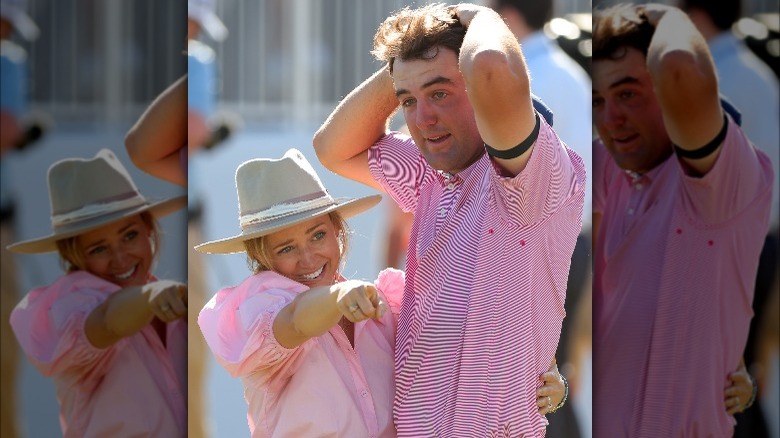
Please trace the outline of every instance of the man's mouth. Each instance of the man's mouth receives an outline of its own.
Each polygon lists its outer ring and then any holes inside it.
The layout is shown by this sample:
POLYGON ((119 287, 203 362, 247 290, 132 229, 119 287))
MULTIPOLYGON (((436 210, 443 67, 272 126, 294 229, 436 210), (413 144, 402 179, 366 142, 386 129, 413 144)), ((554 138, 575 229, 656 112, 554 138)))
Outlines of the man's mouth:
POLYGON ((427 142, 435 144, 437 144, 441 143, 447 139, 452 135, 448 134, 443 134, 436 136, 426 137, 427 142))

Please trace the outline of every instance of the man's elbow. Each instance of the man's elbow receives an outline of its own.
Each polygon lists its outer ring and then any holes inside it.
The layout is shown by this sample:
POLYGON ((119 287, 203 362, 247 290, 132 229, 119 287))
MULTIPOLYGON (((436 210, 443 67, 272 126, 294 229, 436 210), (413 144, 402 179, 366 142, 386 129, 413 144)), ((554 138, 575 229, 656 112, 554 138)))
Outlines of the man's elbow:
POLYGON ((327 169, 334 172, 334 168, 337 164, 337 160, 332 152, 333 150, 327 135, 322 126, 314 135, 312 142, 314 150, 321 164, 327 169))
POLYGON ((139 153, 140 141, 139 136, 134 127, 127 132, 124 139, 124 143, 127 153, 134 165, 139 166, 143 164, 142 156, 139 153))

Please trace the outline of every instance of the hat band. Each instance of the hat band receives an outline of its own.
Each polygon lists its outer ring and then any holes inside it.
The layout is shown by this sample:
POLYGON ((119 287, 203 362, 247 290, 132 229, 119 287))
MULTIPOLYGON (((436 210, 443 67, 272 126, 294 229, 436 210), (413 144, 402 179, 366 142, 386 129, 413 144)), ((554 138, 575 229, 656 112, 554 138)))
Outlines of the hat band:
POLYGON ((135 196, 132 198, 123 200, 104 203, 90 204, 65 214, 53 215, 51 220, 53 228, 57 228, 70 223, 84 220, 96 217, 104 214, 111 213, 147 204, 143 197, 135 196))
POLYGON ((241 215, 240 220, 240 227, 245 231, 250 227, 256 226, 264 222, 295 214, 301 213, 319 208, 331 206, 335 204, 335 200, 326 194, 325 196, 316 198, 311 200, 275 205, 267 209, 254 213, 241 215))

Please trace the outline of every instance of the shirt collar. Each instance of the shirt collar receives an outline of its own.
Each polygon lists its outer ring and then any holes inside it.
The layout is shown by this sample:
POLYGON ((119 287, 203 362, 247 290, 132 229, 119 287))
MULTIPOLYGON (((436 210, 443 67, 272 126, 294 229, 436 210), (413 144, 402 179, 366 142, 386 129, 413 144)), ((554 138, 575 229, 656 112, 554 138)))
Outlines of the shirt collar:
POLYGON ((487 155, 485 152, 479 159, 463 170, 455 174, 439 170, 435 170, 435 177, 442 187, 449 186, 451 183, 455 186, 459 186, 464 183, 479 164, 487 155))
POLYGON ((654 168, 643 174, 628 170, 623 170, 624 172, 625 180, 627 184, 633 186, 638 185, 649 186, 658 176, 662 169, 669 164, 675 155, 672 154, 654 168))

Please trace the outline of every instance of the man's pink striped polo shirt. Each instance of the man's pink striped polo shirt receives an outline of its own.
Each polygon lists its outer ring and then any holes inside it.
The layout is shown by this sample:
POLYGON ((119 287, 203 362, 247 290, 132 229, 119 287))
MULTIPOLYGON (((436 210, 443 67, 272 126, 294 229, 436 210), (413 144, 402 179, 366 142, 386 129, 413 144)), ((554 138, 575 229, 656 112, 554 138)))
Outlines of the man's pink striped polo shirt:
POLYGON ((754 285, 759 256, 768 227, 773 172, 767 156, 753 146, 732 120, 715 166, 702 179, 686 176, 678 159, 674 155, 645 175, 630 176, 616 165, 600 142, 594 143, 594 212, 603 214, 594 248, 594 436, 679 437, 708 436, 723 437, 733 435, 734 419, 725 412, 724 390, 729 384, 726 376, 737 369, 748 334, 754 285))
POLYGON ((558 344, 564 312, 565 291, 571 255, 581 227, 586 174, 581 159, 562 144, 550 127, 542 120, 539 136, 526 169, 514 178, 505 177, 487 154, 457 175, 444 175, 428 166, 410 137, 395 133, 385 136, 369 150, 369 165, 373 176, 404 210, 415 212, 407 257, 407 281, 400 316, 396 347, 396 392, 394 415, 399 436, 543 436, 547 422, 537 411, 535 394, 541 374, 548 370, 558 344))

